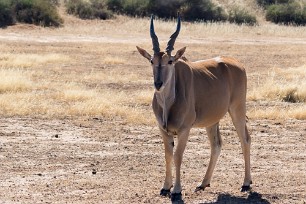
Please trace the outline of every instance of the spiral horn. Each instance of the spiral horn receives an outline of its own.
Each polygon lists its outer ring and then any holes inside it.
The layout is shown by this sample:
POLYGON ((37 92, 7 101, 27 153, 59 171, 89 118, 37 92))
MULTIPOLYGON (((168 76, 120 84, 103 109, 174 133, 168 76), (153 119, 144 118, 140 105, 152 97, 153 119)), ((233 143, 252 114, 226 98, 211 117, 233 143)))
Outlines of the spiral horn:
POLYGON ((166 51, 169 56, 171 55, 172 50, 174 50, 174 44, 177 37, 180 31, 181 25, 181 19, 179 14, 178 13, 177 27, 175 32, 170 36, 170 40, 168 42, 167 46, 166 51))
POLYGON ((158 39, 155 33, 154 29, 154 25, 153 21, 154 17, 152 14, 151 18, 150 31, 150 35, 152 39, 153 48, 154 54, 156 54, 160 52, 159 44, 158 39))

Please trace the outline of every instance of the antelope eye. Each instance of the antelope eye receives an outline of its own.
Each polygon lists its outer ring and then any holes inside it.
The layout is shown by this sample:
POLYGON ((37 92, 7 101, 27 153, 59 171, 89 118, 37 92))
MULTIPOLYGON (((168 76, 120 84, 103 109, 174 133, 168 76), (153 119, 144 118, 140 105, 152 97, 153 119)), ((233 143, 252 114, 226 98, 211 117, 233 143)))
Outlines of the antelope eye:
POLYGON ((171 60, 167 62, 169 63, 167 64, 171 64, 170 65, 174 62, 171 60))
POLYGON ((153 64, 153 62, 154 61, 150 60, 150 63, 153 64))

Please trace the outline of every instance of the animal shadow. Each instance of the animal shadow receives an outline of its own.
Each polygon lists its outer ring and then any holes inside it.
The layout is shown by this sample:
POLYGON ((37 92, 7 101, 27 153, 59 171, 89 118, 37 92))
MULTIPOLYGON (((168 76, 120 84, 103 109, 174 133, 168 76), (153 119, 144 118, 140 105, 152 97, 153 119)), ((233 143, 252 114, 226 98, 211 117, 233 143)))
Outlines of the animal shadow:
POLYGON ((171 204, 185 204, 184 200, 180 200, 178 201, 172 201, 171 204))
MULTIPOLYGON (((229 194, 220 194, 215 202, 205 203, 205 204, 270 204, 270 202, 262 197, 262 195, 256 192, 250 192, 247 198, 233 196, 229 194)), ((200 203, 200 204, 204 204, 204 203, 200 203)))

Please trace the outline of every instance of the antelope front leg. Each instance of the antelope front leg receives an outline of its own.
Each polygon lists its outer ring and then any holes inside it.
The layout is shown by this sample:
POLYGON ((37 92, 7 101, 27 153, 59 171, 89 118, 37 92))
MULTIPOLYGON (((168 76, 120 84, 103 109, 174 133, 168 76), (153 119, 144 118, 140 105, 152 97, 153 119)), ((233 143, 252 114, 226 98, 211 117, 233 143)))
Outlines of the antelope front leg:
POLYGON ((162 130, 160 130, 163 138, 163 140, 165 151, 166 169, 166 174, 165 181, 163 187, 160 192, 160 195, 170 197, 171 193, 170 194, 170 189, 172 186, 172 169, 173 155, 174 139, 172 135, 168 135, 167 133, 162 130))
POLYGON ((181 191, 182 191, 181 182, 181 176, 180 172, 183 155, 188 139, 190 129, 186 130, 185 130, 178 133, 178 143, 175 151, 174 158, 175 167, 176 173, 175 181, 173 190, 171 194, 171 201, 180 201, 182 200, 182 196, 181 191))
POLYGON ((210 161, 204 178, 200 186, 198 186, 195 190, 195 192, 202 190, 205 190, 205 188, 210 186, 210 183, 214 169, 216 165, 217 161, 221 151, 222 142, 219 130, 219 125, 218 123, 214 125, 206 128, 207 134, 210 142, 211 150, 210 161))

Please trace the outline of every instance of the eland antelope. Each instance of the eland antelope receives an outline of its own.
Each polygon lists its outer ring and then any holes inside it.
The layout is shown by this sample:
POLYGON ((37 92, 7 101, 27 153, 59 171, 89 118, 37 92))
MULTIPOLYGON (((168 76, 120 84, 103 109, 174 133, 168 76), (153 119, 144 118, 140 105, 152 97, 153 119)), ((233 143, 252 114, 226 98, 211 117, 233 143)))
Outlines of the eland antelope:
POLYGON ((222 141, 220 136, 219 125, 220 120, 228 111, 230 115, 239 137, 241 143, 245 166, 245 171, 244 180, 241 191, 247 191, 251 188, 250 157, 250 149, 251 139, 248 133, 246 122, 246 101, 247 79, 244 67, 236 59, 228 57, 218 57, 211 59, 192 62, 181 59, 187 47, 178 50, 175 55, 171 55, 171 51, 174 50, 174 44, 180 30, 181 24, 180 16, 178 19, 176 31, 172 34, 166 48, 165 52, 160 51, 158 39, 154 31, 153 16, 151 16, 150 33, 152 40, 154 53, 153 56, 143 49, 137 46, 139 53, 144 57, 149 60, 152 65, 155 90, 152 105, 155 116, 157 120, 164 144, 166 165, 166 175, 163 187, 159 193, 163 196, 170 196, 172 201, 178 201, 182 200, 182 195, 181 176, 180 172, 183 155, 188 139, 191 127, 205 127, 209 138, 211 149, 210 161, 206 173, 202 182, 194 191, 200 191, 210 186, 211 178, 221 150, 222 141), (175 181, 173 186, 172 175, 172 163, 174 158, 175 168, 175 181), (174 135, 177 135, 177 145, 173 156, 174 146, 174 135), (173 187, 172 193, 169 191, 173 187))

